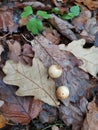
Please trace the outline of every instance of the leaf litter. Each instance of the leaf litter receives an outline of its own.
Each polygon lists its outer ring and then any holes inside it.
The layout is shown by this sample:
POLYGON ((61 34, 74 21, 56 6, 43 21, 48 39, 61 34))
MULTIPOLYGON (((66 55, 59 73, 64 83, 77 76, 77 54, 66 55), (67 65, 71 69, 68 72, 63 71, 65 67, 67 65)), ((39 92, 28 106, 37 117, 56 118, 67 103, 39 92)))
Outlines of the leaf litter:
MULTIPOLYGON (((1 104, 0 108, 0 112, 8 122, 11 121, 15 124, 17 123, 24 124, 28 124, 33 119, 37 117, 42 124, 54 122, 57 119, 61 119, 68 126, 72 126, 71 130, 85 130, 92 129, 96 130, 96 125, 97 120, 96 116, 91 113, 97 113, 97 95, 96 97, 96 101, 91 102, 89 95, 90 88, 96 88, 97 80, 97 65, 95 62, 97 57, 94 55, 95 49, 97 55, 97 39, 98 25, 97 14, 98 2, 91 0, 77 0, 73 1, 73 0, 68 1, 64 0, 61 1, 55 0, 49 2, 45 1, 36 1, 22 2, 18 1, 10 1, 7 3, 0 2, 0 6, 1 15, 0 18, 0 36, 1 54, 1 63, 0 70, 6 67, 10 62, 14 64, 17 69, 18 65, 22 66, 19 71, 23 69, 23 72, 25 67, 29 69, 34 67, 33 61, 37 58, 38 60, 44 68, 46 70, 46 74, 40 78, 45 78, 45 81, 53 81, 54 87, 50 89, 53 90, 52 95, 58 101, 55 94, 55 90, 61 85, 65 85, 69 88, 70 96, 65 100, 59 100, 60 104, 57 108, 52 106, 49 97, 45 99, 43 95, 41 98, 41 91, 34 93, 25 95, 24 91, 21 91, 22 95, 16 96, 15 92, 19 92, 21 88, 26 88, 26 92, 28 92, 28 86, 30 83, 26 78, 20 81, 14 82, 12 79, 8 84, 15 85, 19 87, 13 86, 9 86, 2 82, 2 78, 6 77, 9 79, 9 74, 11 79, 19 78, 11 76, 14 71, 17 76, 17 72, 11 68, 10 70, 8 66, 7 71, 10 73, 5 76, 0 73, 1 82, 0 93, 0 102, 1 104), (44 35, 34 36, 28 32, 24 26, 25 26, 28 19, 24 20, 21 25, 20 14, 24 7, 28 5, 32 7, 35 13, 37 10, 47 11, 49 14, 54 6, 60 9, 60 15, 56 14, 52 12, 50 15, 50 19, 42 22, 44 27, 42 32, 40 32, 44 35), (63 69, 63 73, 60 78, 53 80, 49 77, 47 71, 48 67, 52 64, 59 64, 63 69), (60 17, 61 14, 68 13, 70 9, 75 4, 80 7, 80 11, 79 15, 68 21, 64 20, 60 17), (87 45, 90 44, 94 47, 88 48, 84 48, 78 43, 81 38, 85 39, 87 45), (58 44, 60 44, 65 42, 67 50, 61 50, 59 48, 58 44), (80 52, 87 53, 91 55, 87 55, 86 60, 88 62, 84 62, 85 55, 79 58, 80 52), (16 34, 21 37, 23 35, 25 36, 24 40, 22 39, 14 38, 16 34), (90 111, 92 110, 88 107, 90 103, 93 104, 93 112, 90 111), (68 49, 69 45, 72 49, 72 52, 68 49), (94 119, 91 124, 90 120, 92 117, 94 119), (49 32, 47 31, 46 27, 50 28, 49 32), (37 97, 39 99, 43 101, 36 100, 37 97), (77 40, 77 44, 73 43, 77 40), (9 91, 9 95, 5 92, 9 91), (5 66, 3 61, 6 61, 5 66), (94 62, 92 67, 91 62, 94 62), (80 69, 81 66, 86 66, 84 67, 80 69), (13 99, 18 99, 19 102, 13 99), (31 108, 32 104, 34 109, 31 108), (2 60, 6 55, 6 58, 2 60), (33 97, 31 96, 35 96, 35 100, 33 97), (12 100, 13 103, 9 102, 12 100), (75 49, 72 47, 75 46, 75 49), (14 104, 16 101, 16 105, 14 104), (13 108, 15 108, 15 112, 13 108), (5 49, 8 48, 9 50, 5 49), (75 52, 76 50, 77 54, 75 52)), ((32 71, 26 71, 25 75, 32 76, 33 80, 38 83, 40 80, 39 76, 39 72, 36 77, 34 70, 32 71)), ((47 86, 50 83, 47 83, 46 88, 44 87, 48 92, 47 86)), ((58 125, 58 129, 62 130, 61 129, 58 125)), ((35 70, 38 68, 36 65, 35 70)), ((66 47, 63 45, 63 49, 66 47)), ((53 126, 51 129, 55 129, 53 126)))

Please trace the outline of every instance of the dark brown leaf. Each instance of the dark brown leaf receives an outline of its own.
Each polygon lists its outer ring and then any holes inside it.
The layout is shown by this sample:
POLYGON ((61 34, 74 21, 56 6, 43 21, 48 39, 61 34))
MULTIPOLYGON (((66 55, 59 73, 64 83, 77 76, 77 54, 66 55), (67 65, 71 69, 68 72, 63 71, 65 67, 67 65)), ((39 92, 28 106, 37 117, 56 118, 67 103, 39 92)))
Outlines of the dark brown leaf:
POLYGON ((32 97, 19 97, 14 94, 15 92, 15 91, 14 87, 9 86, 5 84, 0 80, 0 100, 3 100, 4 101, 4 105, 0 107, 0 111, 5 118, 9 121, 10 120, 15 123, 27 124, 29 123, 31 119, 33 119, 37 117, 42 109, 42 104, 43 104, 42 102, 38 100, 34 100, 34 98, 32 97))

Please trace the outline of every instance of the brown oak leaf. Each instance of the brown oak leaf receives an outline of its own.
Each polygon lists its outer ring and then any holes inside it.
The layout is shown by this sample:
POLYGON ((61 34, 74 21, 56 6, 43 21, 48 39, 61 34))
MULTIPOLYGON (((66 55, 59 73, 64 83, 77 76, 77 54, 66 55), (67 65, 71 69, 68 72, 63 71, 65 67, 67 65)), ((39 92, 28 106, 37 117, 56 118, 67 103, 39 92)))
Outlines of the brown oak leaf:
POLYGON ((11 86, 9 86, 3 83, 1 79, 0 81, 0 100, 4 101, 4 103, 1 107, 0 105, 0 111, 2 114, 6 119, 6 120, 11 121, 14 123, 28 124, 30 121, 31 120, 37 117, 42 109, 42 104, 43 104, 42 102, 38 100, 34 100, 34 98, 32 97, 19 97, 14 94, 14 93, 16 89, 16 86, 15 88, 11 86))
POLYGON ((63 70, 63 73, 61 77, 55 80, 56 86, 58 87, 62 85, 66 85, 69 88, 70 94, 69 98, 61 101, 64 103, 60 105, 59 111, 61 114, 62 115, 61 118, 67 125, 72 125, 73 130, 80 130, 81 125, 83 122, 84 115, 86 111, 87 99, 86 101, 87 94, 89 89, 94 86, 95 83, 91 80, 89 80, 88 74, 83 71, 80 68, 79 70, 79 65, 83 64, 82 63, 82 61, 81 61, 74 56, 71 52, 67 51, 60 51, 59 47, 56 45, 51 45, 49 40, 48 40, 44 37, 41 35, 40 35, 34 39, 33 42, 33 49, 35 52, 35 57, 40 58, 46 68, 50 68, 48 67, 53 64, 57 64, 61 66, 63 70), (60 109, 63 108, 64 106, 64 109, 60 109), (72 111, 76 110, 75 112, 72 111), (69 118, 68 120, 66 119, 69 118), (77 111, 78 109, 78 113, 77 111), (73 115, 74 113, 74 117, 73 115), (74 110, 73 109, 74 107, 74 110))
POLYGON ((55 94, 55 82, 50 78, 48 78, 47 70, 43 65, 41 61, 37 58, 35 58, 32 60, 33 64, 32 67, 25 65, 21 63, 17 63, 17 64, 10 60, 6 62, 5 67, 4 65, 3 70, 6 75, 3 80, 4 80, 4 82, 8 84, 15 85, 19 86, 19 88, 16 92, 17 95, 20 96, 36 96, 34 97, 45 102, 46 103, 50 104, 48 105, 56 106, 57 108, 58 104, 58 101, 55 94))
POLYGON ((86 116, 83 126, 81 130, 98 130, 98 107, 96 105, 95 100, 91 101, 93 102, 88 103, 88 107, 87 105, 88 110, 86 116))

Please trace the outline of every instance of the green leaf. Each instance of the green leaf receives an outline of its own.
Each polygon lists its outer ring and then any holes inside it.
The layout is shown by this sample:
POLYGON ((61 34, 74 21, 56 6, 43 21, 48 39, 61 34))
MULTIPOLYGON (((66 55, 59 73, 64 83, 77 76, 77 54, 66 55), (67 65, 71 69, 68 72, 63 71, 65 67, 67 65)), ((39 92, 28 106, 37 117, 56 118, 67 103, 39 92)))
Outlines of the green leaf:
POLYGON ((73 6, 70 8, 70 12, 73 13, 74 16, 78 16, 80 12, 80 7, 76 5, 77 6, 73 6))
POLYGON ((37 11, 37 16, 40 16, 45 19, 49 19, 50 17, 49 13, 48 15, 46 11, 39 11, 41 10, 37 11))
POLYGON ((25 8, 24 6, 24 11, 21 15, 21 18, 24 18, 30 15, 31 14, 33 14, 33 10, 32 10, 31 6, 26 6, 25 8))
POLYGON ((65 14, 60 17, 65 20, 69 20, 73 18, 74 17, 73 13, 67 13, 69 14, 65 14))
POLYGON ((33 18, 29 19, 29 20, 26 25, 26 26, 28 30, 29 31, 30 31, 35 35, 39 34, 39 32, 41 32, 43 28, 43 25, 41 21, 37 18, 33 18))
POLYGON ((56 7, 52 9, 52 13, 53 11, 55 14, 59 14, 59 9, 60 8, 56 7))

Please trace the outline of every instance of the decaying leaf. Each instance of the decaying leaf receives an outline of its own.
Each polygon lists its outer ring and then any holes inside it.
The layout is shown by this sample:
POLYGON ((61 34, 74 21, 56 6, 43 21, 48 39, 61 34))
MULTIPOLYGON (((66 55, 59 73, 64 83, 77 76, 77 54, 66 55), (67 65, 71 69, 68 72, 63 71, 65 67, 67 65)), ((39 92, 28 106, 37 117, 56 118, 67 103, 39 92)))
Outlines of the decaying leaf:
POLYGON ((88 112, 87 112, 86 116, 83 126, 84 127, 80 130, 98 130, 98 106, 97 108, 96 104, 94 100, 92 102, 88 103, 88 108, 87 106, 88 110, 88 112))
POLYGON ((8 8, 4 8, 3 10, 1 7, 0 14, 0 29, 1 29, 6 32, 8 31, 12 33, 14 30, 15 32, 18 27, 18 24, 14 23, 13 18, 12 20, 13 15, 13 11, 12 10, 8 10, 8 8))
POLYGON ((81 61, 75 57, 72 53, 66 51, 65 53, 65 51, 61 51, 57 45, 52 45, 50 44, 49 46, 49 41, 44 37, 42 35, 38 35, 40 36, 36 37, 34 41, 32 42, 36 43, 33 47, 34 52, 35 50, 35 56, 39 58, 40 58, 40 59, 47 68, 52 64, 56 64, 60 65, 63 69, 63 73, 61 77, 54 81, 56 81, 56 86, 65 85, 69 87, 71 95, 70 93, 70 100, 74 102, 77 102, 75 101, 79 100, 79 95, 83 96, 86 90, 84 90, 85 87, 86 89, 89 83, 88 80, 88 75, 83 71, 78 68, 79 65, 81 65, 81 61), (76 94, 77 92, 77 96, 76 94))
POLYGON ((75 28, 69 23, 68 22, 61 19, 55 15, 53 14, 51 14, 49 20, 50 23, 63 35, 68 38, 68 39, 73 40, 77 39, 74 33, 71 29, 75 28))
POLYGON ((50 44, 59 44, 60 42, 60 36, 58 32, 54 29, 48 28, 44 28, 43 34, 46 38, 47 39, 52 43, 50 44))
POLYGON ((68 44, 68 46, 62 45, 59 46, 61 50, 64 50, 72 52, 77 58, 82 60, 83 62, 84 63, 80 66, 79 67, 85 71, 88 72, 95 77, 98 78, 98 74, 97 76, 98 72, 98 59, 97 61, 98 53, 98 48, 97 48, 94 46, 89 49, 85 48, 83 48, 83 46, 85 43, 86 42, 85 39, 79 39, 81 40, 76 40, 71 42, 71 43, 68 44))
POLYGON ((69 98, 62 101, 60 101, 64 103, 60 105, 61 107, 59 110, 62 116, 61 117, 62 120, 66 122, 66 126, 67 125, 71 124, 73 128, 73 130, 80 130, 80 128, 79 124, 82 124, 83 122, 83 118, 86 111, 86 107, 87 101, 85 97, 87 97, 87 92, 88 92, 90 88, 94 86, 94 83, 90 80, 88 80, 88 74, 83 71, 77 67, 80 65, 81 65, 81 61, 74 56, 71 52, 63 51, 61 51, 57 45, 52 45, 48 43, 50 43, 46 38, 41 35, 37 36, 39 37, 35 37, 35 38, 33 41, 33 49, 35 52, 35 57, 39 58, 47 68, 51 65, 53 64, 57 64, 61 66, 63 68, 63 72, 61 77, 56 80, 55 81, 57 87, 62 85, 66 85, 69 88, 70 94, 69 98), (73 111, 73 107, 76 111, 74 112, 73 111), (72 108, 71 110, 70 106, 71 104, 72 108), (64 107, 64 109, 60 109, 63 107, 64 107), (73 114, 73 112, 74 113, 74 117, 73 114), (77 128, 77 129, 74 128, 78 127, 77 128), (69 103, 71 102, 72 104, 69 103), (68 120, 66 119, 69 118, 68 120), (77 111, 78 109, 78 113, 77 111))
POLYGON ((5 126, 7 122, 4 116, 0 114, 0 129, 4 127, 5 126))
POLYGON ((8 40, 6 41, 9 48, 8 57, 11 61, 12 60, 17 63, 18 62, 20 61, 21 62, 24 64, 30 65, 31 67, 32 63, 32 59, 34 56, 34 52, 32 50, 32 46, 28 44, 23 44, 25 45, 21 46, 20 42, 19 42, 15 40, 15 41, 11 39, 12 40, 8 40))
POLYGON ((79 3, 83 2, 83 4, 87 6, 90 10, 94 10, 98 8, 98 1, 96 0, 74 0, 79 3))
POLYGON ((8 40, 6 41, 9 48, 9 52, 8 55, 9 59, 14 60, 12 61, 18 62, 20 58, 19 55, 20 57, 21 51, 21 46, 19 42, 18 41, 8 40))
POLYGON ((47 104, 43 104, 43 108, 39 115, 39 119, 41 123, 52 123, 56 120, 58 116, 58 112, 56 108, 51 106, 47 104))
POLYGON ((93 17, 89 19, 88 19, 85 25, 85 26, 84 30, 79 34, 83 37, 85 37, 86 41, 90 42, 90 43, 94 42, 96 32, 98 31, 98 28, 96 19, 93 17))
MULTIPOLYGON (((11 121, 16 124, 19 123, 23 124, 27 124, 33 119, 37 117, 42 109, 43 102, 42 102, 38 100, 34 100, 34 98, 32 97, 21 97, 17 96, 14 94, 16 90, 16 87, 10 86, 7 85, 2 82, 2 80, 0 80, 0 100, 2 100, 4 102, 2 106, 0 106, 0 111, 7 121, 11 121)), ((0 120, 1 121, 1 117, 0 120)), ((1 125, 1 122, 0 123, 1 125)))
POLYGON ((4 73, 8 75, 4 78, 4 82, 8 84, 15 85, 19 86, 19 88, 16 92, 16 95, 23 96, 35 96, 35 98, 39 99, 53 106, 57 106, 58 104, 58 102, 56 98, 55 91, 55 84, 53 80, 49 78, 48 80, 47 68, 46 70, 45 68, 40 60, 36 58, 34 58, 33 61, 33 66, 31 67, 24 65, 21 63, 16 64, 12 61, 10 61, 10 60, 6 62, 6 64, 3 69, 4 73))
POLYGON ((32 60, 34 56, 34 52, 32 50, 32 46, 28 44, 24 44, 22 48, 23 52, 22 50, 20 57, 20 62, 21 60, 23 64, 24 63, 31 66, 32 64, 32 60))
POLYGON ((80 102, 77 107, 71 104, 71 103, 67 106, 61 105, 59 109, 59 115, 60 117, 64 122, 66 124, 69 126, 72 125, 72 130, 80 130, 82 126, 84 118, 83 119, 84 116, 86 111, 84 112, 81 111, 81 110, 82 109, 83 110, 85 106, 86 109, 86 107, 88 102, 86 102, 88 101, 84 98, 80 100, 80 102), (81 107, 81 109, 80 109, 80 103, 81 105, 82 103, 83 107, 81 107))

